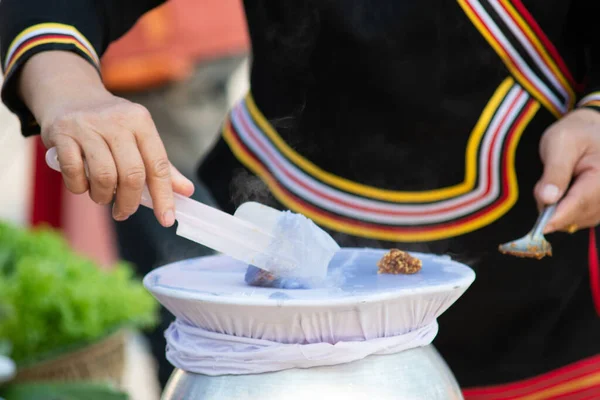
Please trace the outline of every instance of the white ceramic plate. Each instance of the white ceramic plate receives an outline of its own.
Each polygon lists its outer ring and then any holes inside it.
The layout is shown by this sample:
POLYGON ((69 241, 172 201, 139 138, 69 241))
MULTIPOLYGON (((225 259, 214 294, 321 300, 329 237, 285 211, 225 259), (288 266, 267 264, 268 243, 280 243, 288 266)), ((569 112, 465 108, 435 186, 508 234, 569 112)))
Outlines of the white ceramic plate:
POLYGON ((456 288, 466 288, 473 282, 475 274, 469 267, 453 261, 449 258, 423 254, 412 254, 423 260, 423 268, 419 273, 412 275, 378 275, 376 263, 387 252, 383 250, 367 249, 342 249, 332 260, 329 267, 330 281, 320 288, 287 290, 272 288, 249 287, 243 280, 247 265, 225 256, 214 256, 198 258, 178 262, 154 270, 145 277, 144 283, 151 293, 185 299, 194 299, 205 302, 226 303, 249 305, 306 306, 328 304, 351 304, 357 301, 374 300, 379 301, 385 298, 420 293, 427 293, 452 290, 456 288))
POLYGON ((145 287, 168 309, 177 317, 191 324, 221 333, 288 342, 306 341, 311 342, 328 335, 329 339, 347 340, 402 333, 431 322, 459 298, 475 279, 475 273, 468 267, 444 257, 415 253, 423 262, 423 269, 415 275, 377 275, 377 262, 387 251, 372 249, 342 249, 333 259, 329 267, 330 283, 323 288, 290 290, 250 287, 243 281, 247 266, 226 256, 214 256, 187 260, 158 268, 147 275, 144 280, 145 287))

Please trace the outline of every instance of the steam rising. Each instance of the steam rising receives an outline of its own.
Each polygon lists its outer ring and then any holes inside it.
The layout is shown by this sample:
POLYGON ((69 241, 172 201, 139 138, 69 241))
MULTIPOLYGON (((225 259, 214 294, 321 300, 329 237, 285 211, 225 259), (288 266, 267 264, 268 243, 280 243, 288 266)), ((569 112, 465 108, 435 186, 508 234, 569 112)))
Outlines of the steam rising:
POLYGON ((257 202, 274 208, 281 209, 281 207, 272 195, 267 185, 257 176, 249 173, 245 170, 239 170, 234 176, 230 188, 232 202, 236 208, 243 203, 251 201, 257 202))

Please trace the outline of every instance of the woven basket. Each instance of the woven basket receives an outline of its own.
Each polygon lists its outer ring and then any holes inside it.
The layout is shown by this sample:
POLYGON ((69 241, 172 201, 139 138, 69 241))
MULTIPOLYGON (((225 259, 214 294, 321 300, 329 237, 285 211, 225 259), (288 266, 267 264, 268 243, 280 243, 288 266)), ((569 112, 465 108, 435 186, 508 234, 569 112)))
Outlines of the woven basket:
POLYGON ((97 342, 75 351, 69 352, 57 357, 34 364, 18 370, 14 382, 69 381, 96 381, 109 382, 121 387, 124 372, 125 356, 125 347, 127 335, 126 331, 121 330, 97 342))

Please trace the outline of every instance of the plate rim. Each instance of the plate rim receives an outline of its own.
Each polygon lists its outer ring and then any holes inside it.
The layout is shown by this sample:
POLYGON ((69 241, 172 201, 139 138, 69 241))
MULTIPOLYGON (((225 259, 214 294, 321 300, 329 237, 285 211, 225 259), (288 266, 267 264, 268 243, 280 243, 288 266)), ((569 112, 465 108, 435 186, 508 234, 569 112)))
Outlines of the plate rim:
MULTIPOLYGON (((161 296, 175 299, 222 305, 235 305, 241 307, 255 307, 259 306, 270 307, 275 306, 279 307, 326 308, 363 304, 377 303, 399 298, 404 298, 424 294, 434 294, 442 292, 451 292, 462 288, 464 293, 476 279, 476 272, 467 265, 449 258, 448 261, 456 266, 464 269, 467 274, 455 282, 437 285, 432 287, 414 288, 393 292, 389 292, 359 296, 341 297, 325 301, 321 299, 275 298, 253 297, 221 297, 208 293, 185 291, 157 285, 152 282, 155 274, 183 263, 196 259, 224 258, 229 256, 221 254, 214 254, 174 262, 154 269, 144 276, 143 285, 154 297, 161 296)), ((357 248, 347 247, 340 250, 372 250, 386 252, 390 250, 371 248, 357 248)), ((413 255, 418 256, 436 257, 441 258, 442 256, 429 253, 408 252, 413 255)), ((283 293, 287 289, 281 289, 283 293)))

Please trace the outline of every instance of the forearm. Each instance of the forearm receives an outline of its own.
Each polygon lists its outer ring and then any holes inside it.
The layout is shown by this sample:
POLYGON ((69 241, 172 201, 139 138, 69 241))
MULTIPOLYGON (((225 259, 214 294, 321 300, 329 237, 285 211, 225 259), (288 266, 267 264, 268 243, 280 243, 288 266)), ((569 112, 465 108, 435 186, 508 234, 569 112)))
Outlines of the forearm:
MULTIPOLYGON (((42 73, 43 63, 38 63, 38 68, 33 68, 23 77, 23 69, 32 57, 44 52, 59 50, 75 53, 91 65, 99 69, 99 59, 110 43, 116 40, 130 29, 140 16, 147 11, 164 2, 164 0, 137 0, 133 1, 113 0, 0 0, 0 56, 5 77, 2 93, 2 99, 9 109, 20 117, 23 134, 28 135, 38 133, 39 129, 36 125, 37 115, 32 116, 29 104, 34 105, 38 103, 39 96, 52 95, 51 93, 33 94, 20 87, 23 82, 33 88, 27 81, 44 77, 44 82, 49 82, 47 75, 42 73), (25 104, 19 93, 30 97, 25 104)), ((76 62, 69 63, 69 69, 75 69, 80 79, 85 69, 79 62, 80 67, 75 68, 76 62)), ((47 66, 64 78, 67 73, 54 65, 47 66)))
POLYGON ((24 66, 17 82, 17 90, 19 96, 31 111, 37 121, 43 126, 44 121, 51 122, 52 116, 56 114, 58 110, 65 107, 64 98, 71 102, 83 97, 88 99, 98 96, 105 96, 109 94, 104 87, 97 71, 92 65, 77 55, 69 52, 59 51, 48 51, 34 55, 24 66))

